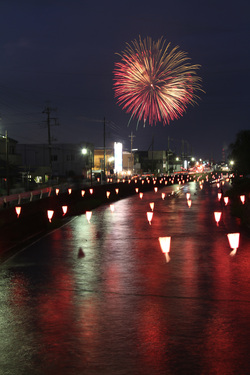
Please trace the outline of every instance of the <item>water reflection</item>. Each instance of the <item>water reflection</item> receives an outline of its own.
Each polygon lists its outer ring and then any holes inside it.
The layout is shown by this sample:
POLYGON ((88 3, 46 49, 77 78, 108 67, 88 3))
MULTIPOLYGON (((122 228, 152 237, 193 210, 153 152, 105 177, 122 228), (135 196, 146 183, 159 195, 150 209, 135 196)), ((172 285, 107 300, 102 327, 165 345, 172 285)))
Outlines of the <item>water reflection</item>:
POLYGON ((35 374, 169 374, 227 374, 248 372, 249 332, 249 318, 250 308, 249 291, 250 271, 248 258, 250 247, 248 238, 243 236, 236 256, 231 259, 226 233, 226 224, 234 225, 225 213, 225 224, 218 227, 214 224, 213 212, 217 202, 211 204, 211 196, 216 197, 216 193, 204 189, 195 193, 193 184, 184 188, 178 196, 169 196, 170 188, 165 186, 161 191, 145 193, 142 200, 135 196, 114 203, 115 209, 112 213, 108 204, 93 211, 90 224, 84 215, 77 217, 59 230, 53 232, 2 265, 0 283, 1 367, 6 375, 35 374), (167 264, 158 242, 159 236, 171 236, 171 261, 167 264), (152 225, 148 225, 146 213, 152 200, 155 204, 152 225), (187 207, 185 194, 187 189, 192 193, 193 203, 191 208, 187 207), (78 256, 80 247, 84 253, 83 257, 78 256), (162 190, 166 195, 165 199, 160 198, 162 190))

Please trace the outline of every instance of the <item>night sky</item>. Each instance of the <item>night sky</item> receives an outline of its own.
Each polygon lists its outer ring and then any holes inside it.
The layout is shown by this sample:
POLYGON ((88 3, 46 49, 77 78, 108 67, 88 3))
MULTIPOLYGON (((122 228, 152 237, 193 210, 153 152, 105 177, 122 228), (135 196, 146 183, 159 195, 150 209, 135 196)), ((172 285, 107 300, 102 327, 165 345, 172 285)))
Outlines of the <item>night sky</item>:
POLYGON ((23 1, 2 0, 0 4, 0 46, 1 50, 0 67, 0 93, 1 135, 7 130, 9 136, 21 143, 47 143, 46 115, 42 113, 46 105, 58 110, 50 114, 57 118, 60 125, 52 128, 53 143, 66 143, 93 142, 97 148, 103 145, 103 117, 107 122, 106 142, 108 147, 115 141, 121 141, 126 149, 130 149, 130 133, 134 134, 133 148, 148 150, 154 136, 154 150, 166 150, 169 136, 170 148, 179 153, 183 139, 195 157, 214 158, 216 162, 221 160, 223 147, 226 153, 228 145, 234 142, 238 131, 249 129, 249 106, 250 16, 250 1, 188 1, 184 0, 166 1, 77 1, 49 0, 23 1), (141 123, 136 131, 137 120, 132 121, 128 127, 129 115, 115 102, 113 86, 113 75, 114 63, 121 59, 115 54, 124 51, 127 42, 138 39, 139 35, 143 38, 149 36, 155 41, 161 37, 173 47, 177 45, 191 57, 191 64, 201 64, 198 74, 202 79, 202 86, 206 94, 201 93, 198 105, 189 107, 182 118, 164 126, 160 123, 152 127, 141 123))

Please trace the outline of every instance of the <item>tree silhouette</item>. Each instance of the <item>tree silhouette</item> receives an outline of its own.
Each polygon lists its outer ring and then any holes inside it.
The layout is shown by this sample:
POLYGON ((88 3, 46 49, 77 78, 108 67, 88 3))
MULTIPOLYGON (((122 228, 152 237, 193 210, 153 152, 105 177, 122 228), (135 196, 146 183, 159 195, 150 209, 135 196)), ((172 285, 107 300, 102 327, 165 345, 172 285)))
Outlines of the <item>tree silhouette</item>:
POLYGON ((243 130, 238 133, 236 137, 236 141, 229 146, 230 152, 229 158, 234 161, 234 166, 233 168, 236 174, 246 175, 250 174, 250 130, 243 130))

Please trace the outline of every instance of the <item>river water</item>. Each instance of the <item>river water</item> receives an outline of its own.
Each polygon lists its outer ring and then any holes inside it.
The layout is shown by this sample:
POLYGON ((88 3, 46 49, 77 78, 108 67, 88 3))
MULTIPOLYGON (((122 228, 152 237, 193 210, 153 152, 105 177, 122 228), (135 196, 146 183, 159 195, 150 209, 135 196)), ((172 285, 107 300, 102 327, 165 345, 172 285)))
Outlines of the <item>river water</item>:
POLYGON ((132 374, 249 374, 250 328, 250 268, 249 264, 250 244, 249 237, 241 232, 239 249, 234 257, 230 256, 230 249, 226 234, 239 229, 230 216, 230 207, 218 206, 216 188, 206 187, 201 191, 195 183, 188 183, 177 196, 169 195, 177 187, 166 187, 156 192, 146 192, 141 200, 137 194, 114 203, 114 213, 108 204, 94 210, 89 224, 84 214, 73 218, 69 223, 45 236, 0 265, 0 375, 25 375, 132 374), (171 236, 170 262, 166 262, 158 241, 159 236, 171 236), (147 222, 146 212, 151 210, 149 206, 150 201, 155 203, 152 225, 147 222), (222 211, 222 220, 217 227, 212 213, 219 207, 222 211), (188 208, 185 195, 188 190, 191 194, 192 206, 188 208), (165 199, 160 198, 163 191, 167 194, 165 199))

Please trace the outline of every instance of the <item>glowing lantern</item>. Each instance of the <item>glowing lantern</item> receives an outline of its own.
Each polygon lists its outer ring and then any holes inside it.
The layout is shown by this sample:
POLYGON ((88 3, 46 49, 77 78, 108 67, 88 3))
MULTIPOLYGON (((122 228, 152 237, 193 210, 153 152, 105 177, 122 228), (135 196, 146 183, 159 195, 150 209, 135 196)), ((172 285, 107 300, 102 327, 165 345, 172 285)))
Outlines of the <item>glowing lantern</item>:
POLYGON ((221 218, 222 212, 214 212, 214 216, 217 226, 219 226, 219 222, 221 218))
POLYGON ((154 202, 152 202, 149 204, 152 211, 154 210, 154 202))
POLYGON ((179 185, 183 182, 179 181, 179 185))
POLYGON ((135 183, 137 183, 137 179, 135 179, 135 183))
POLYGON ((109 200, 110 192, 111 191, 106 191, 106 195, 109 200))
POLYGON ((140 199, 144 198, 143 197, 143 193, 141 191, 139 194, 140 199))
POLYGON ((144 184, 144 180, 142 180, 141 183, 144 184))
POLYGON ((93 192, 93 189, 91 189, 93 188, 89 189, 89 192, 92 196, 93 192))
POLYGON ((135 188, 135 192, 138 193, 139 192, 139 188, 135 188))
POLYGON ((165 185, 167 185, 167 183, 169 182, 165 181, 165 185))
POLYGON ((72 189, 70 187, 68 190, 68 194, 70 195, 72 193, 72 189))
POLYGON ((148 185, 150 182, 149 178, 147 181, 148 185))
POLYGON ((97 181, 98 182, 100 182, 100 178, 98 176, 97 181))
POLYGON ((187 202, 189 209, 191 207, 192 203, 191 199, 188 199, 187 202))
POLYGON ((85 190, 81 190, 81 194, 83 198, 85 194, 85 190))
POLYGON ((156 181, 154 179, 153 184, 156 184, 156 181))
POLYGON ((125 183, 125 179, 123 179, 123 183, 125 183))
POLYGON ((119 188, 116 188, 115 191, 117 195, 119 192, 119 188))
POLYGON ((217 197, 218 195, 218 201, 220 201, 222 196, 222 193, 218 193, 217 197))
POLYGON ((109 178, 107 178, 107 182, 109 182, 109 178))
POLYGON ((51 220, 54 214, 54 211, 52 210, 47 210, 47 216, 49 220, 50 223, 51 221, 51 220))
POLYGON ((164 200, 166 195, 165 193, 162 193, 162 200, 164 200))
POLYGON ((245 195, 241 195, 240 198, 240 199, 243 205, 245 202, 245 195))
POLYGON ((110 209, 113 214, 114 211, 114 205, 112 204, 110 204, 110 209))
POLYGON ((225 196, 227 197, 224 197, 224 201, 225 205, 227 205, 229 201, 229 197, 225 196))
POLYGON ((16 206, 15 209, 17 216, 17 218, 19 218, 21 211, 21 207, 20 206, 16 206))
POLYGON ((170 251, 171 237, 160 237, 158 238, 159 240, 162 252, 164 253, 166 258, 166 262, 169 262, 170 260, 169 253, 170 251))
POLYGON ((186 193, 186 199, 189 200, 191 195, 189 194, 191 193, 186 193))
POLYGON ((155 187, 154 188, 155 193, 157 193, 158 189, 159 188, 155 187))
POLYGON ((221 187, 220 186, 220 183, 217 183, 217 188, 221 187))
POLYGON ((132 183, 131 182, 130 178, 128 181, 128 184, 132 183))
POLYGON ((117 183, 121 182, 120 181, 120 179, 117 179, 117 183))
POLYGON ((240 233, 231 233, 227 234, 227 235, 230 247, 233 249, 230 254, 232 256, 234 256, 236 253, 239 246, 240 233))
POLYGON ((55 190, 56 195, 60 194, 59 193, 59 189, 57 187, 55 190))
POLYGON ((200 185, 200 189, 202 190, 203 189, 203 185, 201 183, 200 185))
POLYGON ((151 223, 153 216, 153 212, 147 212, 147 219, 150 225, 151 225, 151 223))
POLYGON ((86 217, 88 222, 90 223, 90 222, 92 215, 92 211, 86 211, 86 217))
POLYGON ((63 216, 67 213, 68 207, 69 206, 62 206, 63 216))

